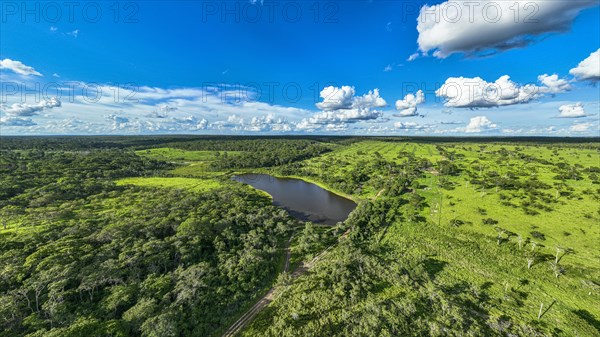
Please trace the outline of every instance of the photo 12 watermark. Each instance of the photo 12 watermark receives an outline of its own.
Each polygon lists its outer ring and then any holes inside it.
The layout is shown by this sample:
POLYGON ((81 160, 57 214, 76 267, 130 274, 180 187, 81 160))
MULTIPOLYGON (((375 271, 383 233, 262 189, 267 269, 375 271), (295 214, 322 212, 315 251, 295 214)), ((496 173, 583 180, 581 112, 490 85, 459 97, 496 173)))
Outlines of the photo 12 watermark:
POLYGON ((53 24, 60 23, 97 23, 103 21, 127 24, 138 23, 140 19, 140 7, 139 2, 125 1, 87 1, 83 2, 77 1, 2 1, 0 4, 0 23, 7 23, 11 22, 24 23, 49 23, 53 24))
POLYGON ((201 1, 201 23, 287 23, 291 24, 306 21, 315 23, 334 24, 339 22, 338 14, 340 10, 340 3, 331 1, 264 1, 257 0, 244 2, 236 1, 201 1))
POLYGON ((406 22, 413 21, 416 16, 418 23, 439 23, 444 22, 451 23, 464 22, 473 23, 479 20, 482 20, 487 23, 497 23, 501 21, 511 21, 515 23, 528 23, 535 24, 540 22, 537 16, 540 11, 540 7, 538 3, 533 1, 528 2, 507 0, 509 1, 447 1, 437 5, 424 5, 423 2, 403 1, 401 3, 402 22, 406 22))

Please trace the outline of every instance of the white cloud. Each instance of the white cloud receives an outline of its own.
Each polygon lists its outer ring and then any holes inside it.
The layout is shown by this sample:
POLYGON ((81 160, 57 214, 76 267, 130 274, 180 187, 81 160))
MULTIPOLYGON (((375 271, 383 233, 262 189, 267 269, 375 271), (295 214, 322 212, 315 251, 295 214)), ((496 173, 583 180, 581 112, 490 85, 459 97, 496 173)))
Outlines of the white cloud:
POLYGON ((536 41, 538 37, 551 33, 568 31, 581 10, 599 4, 594 0, 562 1, 533 0, 515 1, 500 1, 484 0, 475 2, 466 0, 457 1, 453 0, 432 6, 426 5, 422 7, 418 19, 417 29, 419 33, 418 40, 419 49, 425 54, 433 51, 434 57, 445 58, 454 53, 479 54, 488 54, 525 46, 536 41))
POLYGON ((340 88, 329 86, 320 91, 320 97, 324 100, 315 105, 320 109, 327 111, 342 109, 348 109, 352 107, 355 91, 354 87, 347 86, 343 86, 340 88))
POLYGON ((570 90, 571 86, 566 80, 559 79, 557 75, 549 75, 545 74, 538 77, 538 80, 544 85, 540 86, 532 84, 520 85, 510 80, 510 76, 506 75, 502 76, 494 82, 487 82, 479 77, 472 78, 458 77, 454 77, 448 78, 444 84, 436 91, 436 95, 446 100, 445 107, 474 108, 492 107, 527 103, 546 94, 555 94, 570 90))
POLYGON ((419 57, 420 56, 419 53, 414 53, 410 55, 407 59, 407 61, 411 62, 412 61, 413 61, 419 57))
POLYGON ((265 132, 269 131, 282 132, 287 132, 292 131, 292 126, 288 123, 286 119, 280 118, 276 118, 273 114, 269 114, 265 116, 256 116, 252 118, 249 124, 244 126, 244 130, 248 131, 257 132, 265 132))
POLYGON ((9 126, 35 126, 36 124, 32 119, 28 118, 23 118, 12 116, 4 116, 0 118, 0 125, 9 126))
POLYGON ((414 95, 410 93, 405 96, 403 100, 398 100, 395 104, 396 110, 399 110, 399 115, 394 115, 401 117, 417 116, 417 109, 418 105, 425 102, 425 96, 422 90, 418 90, 414 95))
POLYGON ((487 117, 483 116, 478 116, 471 118, 469 123, 466 127, 464 131, 467 133, 480 133, 480 132, 492 130, 497 128, 497 125, 491 122, 487 117))
POLYGON ((560 106, 559 109, 560 113, 558 117, 561 118, 575 118, 586 117, 587 115, 585 112, 583 104, 579 102, 580 103, 572 104, 568 104, 560 106))
POLYGON ((546 93, 553 94, 562 93, 571 90, 570 82, 564 79, 560 79, 557 74, 550 75, 544 74, 539 76, 538 77, 538 81, 544 85, 539 88, 541 93, 546 93))
POLYGON ((52 76, 56 78, 60 78, 60 75, 56 73, 52 73, 54 74, 52 76))
POLYGON ((600 81, 600 48, 598 50, 592 53, 585 59, 578 64, 578 66, 570 70, 570 74, 574 75, 576 77, 580 80, 596 81, 600 81))
POLYGON ((336 87, 330 86, 325 88, 320 92, 320 96, 324 101, 316 104, 317 107, 325 111, 332 111, 346 109, 354 109, 369 108, 384 107, 387 103, 380 95, 378 89, 375 89, 362 96, 355 96, 355 88, 348 86, 336 87))
MULTIPOLYGON (((7 109, 16 117, 16 113, 28 115, 39 114, 39 119, 34 120, 38 125, 22 128, 18 128, 5 124, 1 127, 3 134, 127 134, 154 133, 171 133, 212 131, 221 133, 238 132, 257 132, 262 129, 268 132, 292 132, 295 128, 295 121, 311 116, 315 111, 298 108, 281 106, 252 100, 252 93, 245 88, 217 85, 213 87, 189 87, 170 89, 147 87, 138 87, 132 99, 128 99, 129 90, 120 89, 119 98, 115 97, 115 88, 101 83, 98 88, 101 93, 97 100, 90 100, 78 95, 87 84, 83 82, 69 82, 75 87, 67 87, 58 89, 64 98, 60 109, 50 115, 41 112, 42 105, 47 108, 55 104, 46 103, 22 105, 18 100, 20 96, 8 96, 7 104, 1 107, 3 115, 7 109), (227 123, 226 118, 232 115, 237 115, 244 121, 243 125, 227 123), (243 98, 231 100, 235 95, 243 98), (71 92, 75 92, 75 96, 69 96, 71 92)), ((372 105, 376 95, 372 93, 356 101, 357 106, 367 106, 372 105)), ((92 89, 91 96, 96 91, 92 89)))
POLYGON ((227 120, 218 121, 206 126, 208 127, 220 130, 223 129, 231 129, 235 131, 260 132, 289 132, 293 130, 293 123, 288 122, 285 118, 280 117, 276 118, 274 114, 270 113, 270 114, 259 116, 254 116, 248 121, 242 117, 234 114, 227 117, 227 120))
POLYGON ((178 126, 178 128, 188 130, 205 130, 209 127, 209 123, 207 119, 203 118, 199 118, 191 115, 180 119, 178 118, 172 118, 172 122, 178 126))
POLYGON ((7 107, 2 106, 2 110, 7 114, 15 116, 33 116, 44 110, 62 106, 61 105, 61 101, 55 97, 54 97, 47 100, 43 100, 37 104, 17 103, 13 103, 10 107, 6 108, 7 107))
POLYGON ((359 121, 363 121, 376 119, 384 115, 382 112, 377 110, 373 110, 366 108, 359 108, 355 109, 344 109, 333 111, 325 111, 315 114, 311 117, 306 120, 312 124, 319 124, 321 125, 333 123, 354 123, 359 121))
POLYGON ((594 124, 592 123, 587 122, 589 123, 577 123, 572 125, 569 130, 573 132, 575 132, 580 133, 590 131, 588 130, 594 126, 594 124))
POLYGON ((516 129, 506 128, 501 131, 503 134, 514 135, 523 135, 521 134, 537 136, 548 135, 555 135, 559 133, 563 133, 566 131, 563 129, 559 130, 554 126, 547 126, 549 127, 529 128, 520 128, 516 129))
POLYGON ((110 122, 111 122, 111 126, 112 130, 117 130, 122 129, 126 127, 129 120, 128 118, 123 116, 119 116, 115 114, 111 114, 106 116, 106 120, 110 122))
POLYGON ((156 118, 167 118, 171 112, 176 111, 178 108, 174 106, 170 106, 169 104, 164 104, 164 103, 158 105, 156 110, 151 113, 147 115, 147 117, 156 118))
POLYGON ((19 74, 27 76, 31 75, 40 76, 44 76, 38 72, 32 67, 26 65, 19 61, 12 60, 7 58, 7 59, 0 60, 0 69, 7 69, 19 74))
POLYGON ((347 130, 348 127, 347 124, 343 123, 341 124, 327 124, 325 127, 325 131, 332 132, 341 132, 347 130))
POLYGON ((365 109, 378 108, 385 107, 387 104, 385 100, 381 97, 379 93, 379 89, 375 89, 370 91, 366 94, 362 96, 355 97, 353 101, 352 108, 359 109, 365 109))
POLYGON ((384 68, 384 72, 391 72, 393 69, 392 65, 390 64, 389 64, 384 68))
POLYGON ((387 106, 386 101, 381 97, 378 89, 375 89, 362 96, 355 96, 355 91, 354 87, 346 86, 339 88, 330 86, 323 89, 320 94, 324 101, 316 104, 322 111, 300 121, 295 128, 299 130, 312 131, 323 128, 333 129, 332 124, 340 124, 354 123, 362 121, 374 120, 383 116, 382 112, 375 109, 387 106))
POLYGON ((51 26, 50 29, 51 32, 55 32, 59 29, 57 27, 53 26, 51 26))
POLYGON ((407 123, 401 122, 396 122, 395 124, 394 122, 394 127, 399 130, 423 130, 427 129, 427 127, 423 125, 420 125, 416 123, 412 122, 405 122, 407 123))

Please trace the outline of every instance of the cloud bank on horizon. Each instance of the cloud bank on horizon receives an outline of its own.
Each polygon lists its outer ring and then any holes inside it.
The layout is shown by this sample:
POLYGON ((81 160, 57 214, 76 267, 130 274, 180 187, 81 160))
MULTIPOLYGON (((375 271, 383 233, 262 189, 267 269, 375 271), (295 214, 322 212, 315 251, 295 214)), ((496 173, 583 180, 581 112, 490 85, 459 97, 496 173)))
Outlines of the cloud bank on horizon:
MULTIPOLYGON (((600 136, 600 107, 598 88, 600 80, 600 34, 581 36, 575 33, 596 31, 600 26, 599 12, 586 10, 598 5, 598 1, 530 1, 498 2, 478 1, 448 1, 422 6, 410 22, 415 33, 405 43, 417 46, 417 53, 410 54, 407 65, 398 63, 404 57, 398 53, 396 60, 378 63, 377 58, 352 57, 342 48, 331 48, 328 55, 314 55, 314 61, 330 64, 317 72, 303 63, 304 55, 286 69, 298 76, 298 81, 283 81, 288 76, 274 73, 282 81, 271 82, 252 81, 264 75, 260 59, 251 59, 259 65, 241 70, 234 64, 218 68, 220 80, 183 85, 167 76, 157 76, 159 84, 143 85, 96 81, 102 74, 101 69, 96 73, 88 63, 70 59, 70 54, 95 26, 56 28, 57 24, 50 25, 42 42, 53 43, 52 39, 63 39, 55 43, 64 53, 63 64, 51 62, 42 55, 21 54, 16 44, 4 49, 0 59, 0 135, 50 134, 320 134, 383 135, 517 135, 600 136), (569 62, 550 55, 556 45, 544 47, 559 37, 581 42, 573 45, 569 62), (345 70, 314 84, 300 84, 337 66, 345 70), (278 90, 284 98, 279 101, 272 99, 271 94, 278 90), (534 73, 535 63, 544 63, 545 70, 534 73), (72 34, 54 34, 59 31, 78 31, 74 40, 72 34), (524 65, 509 61, 512 56, 522 60, 524 65), (240 76, 230 83, 226 77, 240 76)), ((11 25, 1 33, 2 41, 14 42, 14 28, 33 29, 38 23, 22 22, 11 25)), ((130 67, 131 74, 147 72, 146 68, 157 63, 142 61, 150 55, 142 53, 130 67)), ((197 67, 197 61, 181 57, 181 67, 197 67)), ((168 71, 180 62, 165 62, 155 72, 168 71)), ((396 34, 391 21, 385 19, 385 34, 396 34)), ((375 37, 364 48, 381 48, 375 37)), ((319 26, 323 33, 346 27, 319 26)), ((183 48, 163 52, 170 56, 185 52, 183 48)), ((195 72, 190 69, 181 81, 189 81, 195 72)), ((255 48, 269 49, 269 42, 261 46, 259 38, 255 48)), ((110 60, 121 58, 116 48, 110 60)), ((241 55, 237 62, 241 64, 248 60, 241 55)), ((252 2, 250 6, 263 6, 262 2, 252 2)), ((285 21, 280 28, 291 29, 285 21)), ((264 28, 260 23, 250 28, 264 28)), ((363 42, 352 39, 358 47, 363 42)), ((199 71, 208 71, 210 64, 199 71)))

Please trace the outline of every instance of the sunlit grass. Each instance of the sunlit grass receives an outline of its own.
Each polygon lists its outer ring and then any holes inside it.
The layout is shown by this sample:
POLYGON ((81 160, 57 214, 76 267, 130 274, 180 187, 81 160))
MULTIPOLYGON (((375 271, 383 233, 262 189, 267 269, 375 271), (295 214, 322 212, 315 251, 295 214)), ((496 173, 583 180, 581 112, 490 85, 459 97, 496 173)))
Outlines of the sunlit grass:
MULTIPOLYGON (((453 188, 443 188, 438 185, 440 177, 427 172, 418 180, 420 187, 413 191, 425 197, 426 205, 421 214, 426 221, 412 223, 407 220, 395 223, 387 231, 382 242, 391 249, 388 253, 408 259, 427 256, 444 264, 434 281, 440 287, 451 287, 465 283, 475 287, 486 287, 493 305, 489 314, 498 317, 506 315, 524 323, 536 320, 541 302, 547 306, 555 300, 557 304, 545 314, 544 321, 563 330, 567 336, 584 332, 591 336, 599 334, 576 311, 583 310, 599 317, 598 304, 600 300, 600 271, 598 247, 600 240, 600 205, 596 192, 600 186, 592 182, 585 172, 580 179, 556 180, 557 166, 562 162, 581 169, 600 166, 600 155, 597 146, 582 146, 565 144, 451 143, 432 144, 373 141, 357 142, 303 162, 296 175, 319 182, 320 177, 335 176, 343 177, 346 173, 355 170, 360 160, 375 158, 375 153, 379 153, 384 160, 400 163, 404 160, 403 152, 408 152, 435 165, 442 160, 453 160, 463 171, 460 175, 442 177, 451 181, 453 188), (501 175, 517 172, 527 173, 514 179, 525 181, 533 177, 551 187, 544 192, 556 199, 549 205, 550 210, 538 209, 539 214, 527 214, 521 206, 527 199, 528 190, 504 191, 500 188, 483 188, 470 182, 468 171, 483 173, 494 171, 501 175), (559 261, 565 273, 557 278, 550 267, 558 248, 572 248, 574 253, 565 256, 559 261), (525 243, 519 248, 518 235, 535 243, 538 257, 531 269, 527 268, 526 251, 532 249, 531 243, 525 243), (558 196, 554 183, 563 183, 573 189, 570 197, 558 196), (515 234, 498 245, 497 227, 515 234), (455 158, 445 158, 435 145, 463 156, 455 158), (502 160, 493 152, 504 149, 515 155, 502 160), (517 304, 514 295, 523 291, 522 305, 517 304), (489 218, 498 222, 494 225, 484 224, 482 220, 489 218), (545 236, 541 239, 533 237, 532 232, 539 232, 545 236), (457 218, 463 224, 455 227, 450 223, 457 218), (530 156, 538 160, 521 159, 517 154, 530 156), (505 201, 509 201, 517 207, 502 204, 502 194, 505 201), (441 212, 438 205, 441 199, 442 203, 441 212)), ((403 291, 391 285, 378 295, 377 301, 391 300, 403 291)), ((365 186, 353 197, 372 198, 379 192, 369 186, 365 186)))
POLYGON ((182 178, 180 177, 143 177, 141 178, 138 177, 134 178, 126 178, 117 180, 116 183, 121 186, 128 185, 133 185, 147 187, 151 187, 172 188, 188 190, 196 192, 204 192, 217 189, 223 186, 223 183, 217 180, 211 179, 182 178))

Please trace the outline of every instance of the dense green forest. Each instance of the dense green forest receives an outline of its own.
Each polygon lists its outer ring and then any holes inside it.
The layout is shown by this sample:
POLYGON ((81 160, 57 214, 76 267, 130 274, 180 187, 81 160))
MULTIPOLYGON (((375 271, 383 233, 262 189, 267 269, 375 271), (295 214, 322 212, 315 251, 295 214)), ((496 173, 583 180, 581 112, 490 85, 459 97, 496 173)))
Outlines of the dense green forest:
POLYGON ((495 140, 475 139, 327 138, 258 138, 165 136, 161 137, 16 137, 0 138, 0 336, 220 336, 271 288, 274 300, 238 332, 244 336, 600 336, 600 145, 596 140, 510 139, 495 140), (275 207, 267 194, 231 180, 232 175, 246 172, 267 173, 274 176, 302 178, 359 203, 346 221, 330 228, 291 218, 285 210, 275 207), (291 270, 283 273, 288 245, 291 253, 291 270))
POLYGON ((113 180, 120 177, 154 175, 172 165, 141 158, 130 151, 90 149, 84 152, 45 152, 41 150, 3 151, 2 158, 1 211, 3 229, 0 244, 0 294, 0 336, 165 336, 179 334, 194 336, 212 335, 225 324, 275 277, 279 263, 281 242, 295 223, 284 211, 271 206, 269 199, 241 186, 229 186, 201 194, 175 189, 151 189, 116 185, 113 180))

